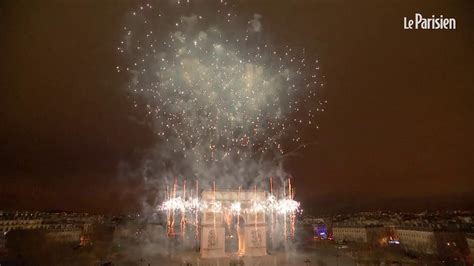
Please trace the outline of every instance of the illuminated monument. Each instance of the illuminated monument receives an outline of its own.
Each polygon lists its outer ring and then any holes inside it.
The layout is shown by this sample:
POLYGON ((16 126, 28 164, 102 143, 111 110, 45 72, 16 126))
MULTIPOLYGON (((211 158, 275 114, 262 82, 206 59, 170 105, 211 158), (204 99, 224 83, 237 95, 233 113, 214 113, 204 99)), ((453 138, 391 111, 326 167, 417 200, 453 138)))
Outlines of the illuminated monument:
POLYGON ((213 181, 212 187, 199 191, 199 183, 196 179, 195 186, 187 186, 184 179, 182 187, 178 187, 177 179, 171 188, 167 187, 165 200, 157 209, 166 213, 167 229, 168 237, 173 238, 182 243, 184 248, 193 246, 199 249, 199 253, 180 254, 181 262, 202 265, 229 265, 242 262, 246 265, 275 265, 276 256, 266 254, 268 250, 275 250, 275 248, 287 248, 288 241, 294 241, 296 214, 300 212, 299 203, 294 200, 294 189, 291 185, 291 179, 285 180, 275 191, 272 178, 269 178, 269 190, 258 189, 256 184, 251 190, 241 190, 240 185, 238 190, 218 189, 213 181))
POLYGON ((263 256, 267 255, 266 242, 266 230, 265 209, 253 208, 252 212, 241 212, 240 210, 252 208, 252 203, 265 201, 267 197, 266 192, 262 191, 251 191, 219 190, 215 191, 209 190, 204 190, 201 195, 201 200, 205 202, 219 202, 219 206, 213 210, 212 209, 201 213, 201 223, 200 254, 202 258, 219 258, 231 255, 245 256, 249 257, 256 256, 263 256))

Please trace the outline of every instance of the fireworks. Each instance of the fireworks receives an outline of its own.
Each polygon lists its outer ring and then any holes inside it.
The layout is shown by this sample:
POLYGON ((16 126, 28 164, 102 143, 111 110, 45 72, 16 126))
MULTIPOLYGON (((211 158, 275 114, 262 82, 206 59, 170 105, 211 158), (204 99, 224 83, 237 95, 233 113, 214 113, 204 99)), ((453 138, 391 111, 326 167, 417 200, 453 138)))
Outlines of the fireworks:
POLYGON ((160 205, 158 209, 162 211, 194 211, 199 210, 203 207, 197 198, 193 198, 186 200, 184 200, 180 197, 175 197, 169 199, 165 201, 160 205))
MULTIPOLYGON (((229 158, 241 160, 267 154, 285 153, 284 139, 288 139, 295 144, 302 141, 301 127, 317 127, 317 113, 324 111, 325 102, 316 100, 318 90, 322 85, 320 81, 318 60, 306 58, 305 49, 294 49, 290 47, 272 46, 270 42, 262 41, 260 15, 255 15, 250 19, 241 18, 231 11, 231 6, 225 3, 218 5, 216 13, 205 12, 176 18, 148 4, 131 12, 131 26, 124 26, 124 38, 116 50, 125 57, 124 64, 117 66, 117 71, 127 71, 131 76, 129 89, 144 101, 136 101, 135 106, 143 105, 153 122, 156 135, 169 145, 171 151, 198 162, 218 162, 229 158)), ((175 9, 187 4, 182 1, 175 9)))
POLYGON ((297 212, 299 211, 300 203, 294 200, 290 199, 283 199, 276 202, 276 208, 274 208, 275 211, 280 214, 287 214, 297 212))
POLYGON ((242 211, 241 204, 240 202, 233 202, 230 206, 230 212, 233 214, 238 214, 242 211))
POLYGON ((159 210, 167 211, 186 210, 189 205, 182 198, 178 197, 176 198, 171 198, 163 203, 159 208, 159 210))
POLYGON ((181 197, 171 198, 163 202, 157 209, 161 211, 183 211, 187 212, 204 211, 215 212, 213 213, 221 212, 225 209, 231 213, 235 214, 242 213, 248 213, 263 212, 268 214, 274 212, 283 215, 287 215, 291 213, 300 213, 300 203, 292 199, 285 198, 276 200, 274 196, 270 196, 264 201, 253 201, 251 206, 243 209, 240 202, 233 202, 228 206, 224 206, 220 201, 205 202, 201 202, 197 199, 183 200, 181 197))

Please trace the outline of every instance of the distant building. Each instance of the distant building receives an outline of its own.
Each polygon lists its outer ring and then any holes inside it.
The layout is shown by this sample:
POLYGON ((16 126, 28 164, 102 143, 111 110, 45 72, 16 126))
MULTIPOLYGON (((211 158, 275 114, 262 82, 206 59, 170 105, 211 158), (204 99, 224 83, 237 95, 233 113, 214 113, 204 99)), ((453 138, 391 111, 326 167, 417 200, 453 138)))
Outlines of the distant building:
POLYGON ((401 246, 406 250, 418 253, 430 254, 434 254, 436 250, 436 244, 435 237, 433 229, 429 228, 397 228, 396 234, 401 246))
POLYGON ((76 242, 82 245, 86 245, 90 243, 91 228, 94 223, 100 220, 100 216, 94 216, 86 214, 82 214, 66 212, 11 212, 0 211, 0 234, 5 237, 9 232, 21 230, 40 230, 45 233, 45 236, 51 240, 62 242, 76 242))
POLYGON ((307 225, 324 224, 325 222, 324 218, 323 218, 306 217, 302 219, 301 223, 307 225))
POLYGON ((347 242, 357 242, 366 243, 367 241, 367 232, 365 227, 359 226, 346 226, 342 227, 334 227, 332 228, 333 236, 334 240, 340 242, 346 241, 347 242))
POLYGON ((469 248, 469 241, 462 232, 428 228, 418 228, 397 228, 396 234, 401 246, 407 251, 422 254, 436 255, 441 260, 448 264, 455 264, 455 261, 462 261, 465 263, 471 263, 472 261, 469 248))
POLYGON ((61 229, 47 229, 45 235, 48 239, 56 242, 67 243, 75 243, 80 244, 81 241, 82 229, 78 228, 63 228, 61 229))
POLYGON ((16 218, 12 218, 1 220, 0 221, 0 232, 4 234, 12 230, 23 230, 34 229, 38 229, 42 228, 42 219, 33 218, 25 217, 20 217, 16 218))
POLYGON ((388 238, 388 229, 381 225, 368 225, 366 226, 334 226, 332 230, 334 240, 341 242, 353 242, 366 243, 372 246, 382 246, 387 244, 388 238))

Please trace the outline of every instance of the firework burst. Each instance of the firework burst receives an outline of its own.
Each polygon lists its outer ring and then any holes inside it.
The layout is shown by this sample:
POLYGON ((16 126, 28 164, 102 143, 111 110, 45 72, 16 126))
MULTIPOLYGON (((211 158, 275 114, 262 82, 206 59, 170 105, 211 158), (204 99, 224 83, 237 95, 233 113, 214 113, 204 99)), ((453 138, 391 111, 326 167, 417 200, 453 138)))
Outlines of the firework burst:
POLYGON ((227 3, 220 4, 214 14, 207 12, 193 14, 186 16, 175 16, 176 11, 187 6, 181 2, 170 13, 147 4, 130 13, 131 25, 123 27, 124 37, 117 50, 124 58, 124 64, 117 66, 117 72, 126 71, 131 77, 129 88, 136 96, 135 106, 143 105, 154 124, 155 133, 172 151, 196 162, 213 163, 225 160, 245 160, 267 155, 283 154, 292 147, 286 143, 302 143, 302 128, 309 127, 317 128, 317 113, 324 111, 324 102, 316 99, 321 85, 318 69, 318 60, 306 58, 305 49, 293 49, 287 46, 274 46, 263 39, 261 17, 257 14, 247 19, 238 16, 227 3))

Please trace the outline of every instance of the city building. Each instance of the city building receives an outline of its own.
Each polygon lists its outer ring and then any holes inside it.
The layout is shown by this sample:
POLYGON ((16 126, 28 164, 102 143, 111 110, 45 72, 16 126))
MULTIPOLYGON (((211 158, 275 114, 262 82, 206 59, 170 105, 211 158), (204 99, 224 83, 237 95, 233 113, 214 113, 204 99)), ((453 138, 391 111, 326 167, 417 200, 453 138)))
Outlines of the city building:
POLYGON ((405 250, 414 252, 419 253, 430 254, 434 254, 436 250, 436 244, 435 235, 433 229, 429 228, 397 228, 396 235, 401 245, 405 250))
POLYGON ((334 240, 338 242, 344 242, 342 241, 351 242, 357 242, 366 243, 367 241, 367 231, 365 227, 361 226, 343 226, 339 227, 333 227, 332 230, 334 240))
POLYGON ((19 230, 38 229, 42 228, 42 218, 38 217, 38 213, 30 213, 26 212, 22 213, 17 212, 13 213, 9 213, 1 212, 0 215, 0 232, 5 234, 12 230, 19 230))
POLYGON ((332 228, 333 236, 334 240, 341 242, 353 242, 366 243, 371 246, 382 246, 387 245, 389 237, 389 229, 381 225, 367 225, 363 226, 336 226, 332 228))
MULTIPOLYGON (((92 224, 93 224, 101 220, 100 216, 96 216, 92 215, 69 212, 30 212, 26 211, 22 212, 19 211, 11 212, 0 211, 0 233, 3 239, 7 239, 9 232, 21 230, 40 230, 51 240, 61 242, 76 242, 85 245, 89 243, 92 224)), ((0 246, 4 246, 4 242, 0 242, 0 246)))
POLYGON ((62 228, 60 229, 47 229, 45 235, 48 239, 56 242, 67 243, 75 243, 80 244, 81 240, 82 230, 81 228, 62 228))

